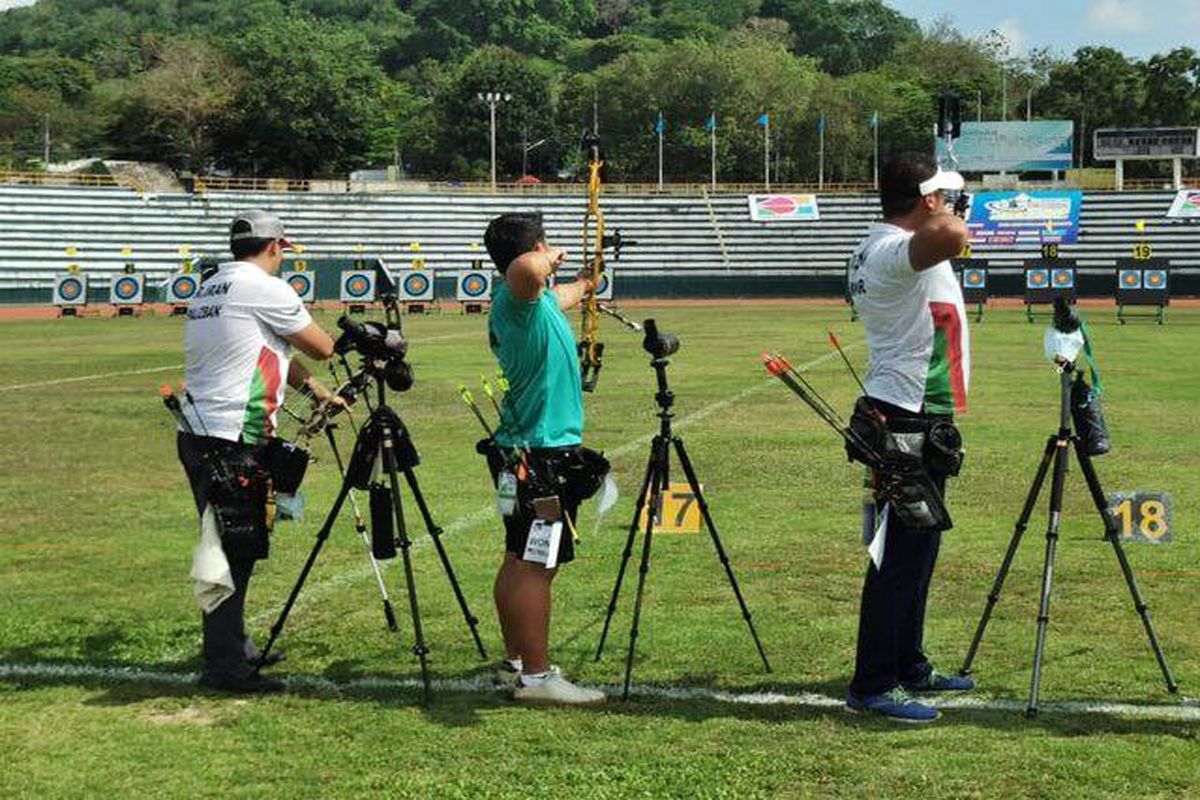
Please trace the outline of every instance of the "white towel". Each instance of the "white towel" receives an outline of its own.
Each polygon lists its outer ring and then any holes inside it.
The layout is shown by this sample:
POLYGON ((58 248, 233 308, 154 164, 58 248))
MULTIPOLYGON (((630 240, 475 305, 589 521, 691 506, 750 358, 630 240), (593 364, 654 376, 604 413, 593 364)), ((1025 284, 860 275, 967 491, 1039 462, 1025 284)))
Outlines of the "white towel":
POLYGON ((193 581, 193 590, 198 604, 203 612, 210 613, 234 593, 235 589, 228 561, 222 548, 216 515, 211 505, 205 507, 201 522, 200 538, 194 550, 192 566, 190 576, 193 581))

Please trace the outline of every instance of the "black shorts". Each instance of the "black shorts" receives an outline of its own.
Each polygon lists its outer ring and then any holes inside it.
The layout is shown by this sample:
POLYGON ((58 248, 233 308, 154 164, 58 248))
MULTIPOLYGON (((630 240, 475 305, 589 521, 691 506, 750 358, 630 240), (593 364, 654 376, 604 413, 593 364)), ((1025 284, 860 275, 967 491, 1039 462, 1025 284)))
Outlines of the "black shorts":
MULTIPOLYGON (((525 496, 519 496, 516 508, 511 516, 503 517, 506 532, 505 541, 506 552, 515 554, 519 558, 523 557, 530 529, 535 521, 535 516, 525 496)), ((574 560, 574 537, 564 518, 562 532, 559 545, 557 563, 561 565, 574 560)), ((487 460, 494 486, 500 471, 505 467, 502 458, 498 453, 488 453, 487 460)), ((576 521, 579 503, 559 497, 563 514, 569 517, 573 525, 576 521)), ((574 450, 574 446, 561 448, 534 449, 530 455, 535 461, 541 457, 552 456, 557 452, 574 450)))

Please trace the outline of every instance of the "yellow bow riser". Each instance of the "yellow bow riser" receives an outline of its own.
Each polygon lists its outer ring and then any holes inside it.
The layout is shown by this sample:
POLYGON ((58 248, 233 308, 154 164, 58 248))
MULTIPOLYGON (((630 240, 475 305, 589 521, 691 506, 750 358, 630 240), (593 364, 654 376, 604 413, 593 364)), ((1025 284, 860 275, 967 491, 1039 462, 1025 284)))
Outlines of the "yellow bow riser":
MULTIPOLYGON (((601 175, 603 163, 594 152, 589 162, 588 204, 583 227, 583 251, 587 277, 595 288, 598 284, 604 271, 605 219, 600 207, 601 175)), ((594 391, 602 365, 604 344, 598 340, 600 310, 598 301, 593 290, 582 304, 581 336, 578 344, 583 391, 594 391)))

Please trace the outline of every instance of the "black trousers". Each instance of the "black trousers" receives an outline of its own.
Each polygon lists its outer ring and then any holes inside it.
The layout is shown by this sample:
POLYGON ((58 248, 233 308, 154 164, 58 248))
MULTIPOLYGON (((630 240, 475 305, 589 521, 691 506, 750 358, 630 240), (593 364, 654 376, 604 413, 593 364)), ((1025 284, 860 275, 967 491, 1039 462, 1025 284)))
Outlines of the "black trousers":
MULTIPOLYGON (((872 561, 868 566, 861 600, 855 672, 849 688, 854 695, 865 696, 886 692, 903 683, 920 681, 930 673, 931 666, 923 650, 923 631, 928 592, 941 541, 941 533, 908 530, 890 513, 882 569, 877 569, 872 561)), ((946 481, 942 478, 936 480, 940 492, 944 490, 946 481)))
MULTIPOLYGON (((248 676, 253 670, 250 661, 257 656, 257 650, 245 631, 244 609, 247 590, 253 571, 255 559, 226 552, 235 589, 234 593, 210 613, 202 613, 203 645, 202 649, 204 672, 211 676, 221 678, 238 678, 248 676)), ((189 481, 199 516, 203 513, 210 482, 209 474, 204 462, 204 454, 244 446, 236 443, 210 437, 195 436, 180 432, 177 437, 177 452, 189 481)))

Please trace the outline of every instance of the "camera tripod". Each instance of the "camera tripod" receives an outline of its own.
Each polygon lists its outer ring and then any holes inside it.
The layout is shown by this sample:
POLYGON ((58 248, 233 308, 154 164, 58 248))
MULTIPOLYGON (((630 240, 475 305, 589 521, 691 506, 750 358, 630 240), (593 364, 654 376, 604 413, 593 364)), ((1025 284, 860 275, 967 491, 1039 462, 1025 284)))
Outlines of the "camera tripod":
MULTIPOLYGON (((355 491, 351 490, 348 496, 352 507, 355 531, 365 545, 370 565, 381 597, 386 626, 392 632, 398 632, 398 625, 393 606, 379 562, 374 553, 370 533, 362 514, 355 491)), ((327 440, 338 468, 338 473, 344 481, 346 475, 345 464, 341 456, 334 433, 338 426, 332 422, 327 422, 324 427, 327 440)))
POLYGON ((336 499, 319 531, 315 542, 278 619, 272 626, 270 636, 261 652, 256 670, 261 668, 278 637, 351 491, 369 481, 377 463, 382 465, 381 480, 385 480, 390 493, 396 526, 395 543, 401 554, 414 635, 413 653, 420 663, 425 703, 430 701, 430 678, 427 660, 428 649, 424 637, 410 551, 412 543, 407 533, 398 476, 403 475, 420 512, 482 660, 487 660, 486 652, 478 633, 477 620, 470 611, 440 537, 443 531, 433 520, 413 471, 419 460, 410 436, 399 415, 387 405, 385 382, 380 376, 374 376, 377 389, 377 404, 358 433, 353 453, 336 499))
POLYGON ((656 370, 658 390, 655 396, 659 408, 660 431, 652 440, 651 451, 629 530, 595 658, 601 658, 637 533, 642 513, 649 499, 646 527, 643 543, 624 679, 623 699, 628 700, 645 586, 650 564, 651 547, 656 514, 661 507, 663 495, 669 490, 670 451, 673 446, 696 501, 703 520, 735 596, 766 671, 771 669, 751 616, 712 518, 698 479, 681 438, 672 432, 674 393, 669 389, 666 372, 669 361, 663 357, 656 357, 650 364, 656 370))
POLYGON ((1109 511, 1106 497, 1085 444, 1072 430, 1071 391, 1073 363, 1060 364, 1061 401, 1059 431, 1048 438, 1032 485, 1014 531, 960 672, 964 676, 971 672, 971 666, 1032 513, 1052 463, 1053 467, 1045 551, 1030 692, 1026 715, 1031 718, 1037 715, 1044 650, 1049 617, 1054 564, 1061 520, 1065 480, 1069 457, 1069 447, 1073 446, 1093 502, 1103 521, 1106 540, 1111 544, 1155 657, 1162 672, 1168 692, 1175 694, 1178 688, 1162 650, 1147 606, 1142 597, 1121 541, 1117 521, 1109 511))

